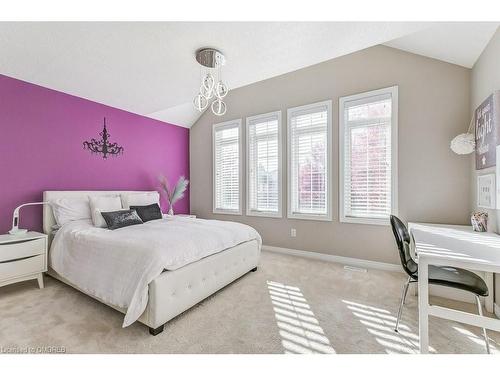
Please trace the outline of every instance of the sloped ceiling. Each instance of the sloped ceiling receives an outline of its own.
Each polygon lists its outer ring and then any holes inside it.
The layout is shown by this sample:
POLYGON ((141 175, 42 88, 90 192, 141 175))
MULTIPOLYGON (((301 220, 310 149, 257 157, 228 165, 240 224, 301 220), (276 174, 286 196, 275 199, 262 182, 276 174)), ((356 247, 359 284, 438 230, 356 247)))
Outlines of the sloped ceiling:
POLYGON ((434 58, 469 68, 472 68, 498 27, 499 23, 486 23, 459 22, 455 23, 443 23, 402 37, 384 44, 385 45, 425 56, 434 58))
POLYGON ((448 32, 446 25, 430 23, 310 22, 299 23, 247 22, 230 23, 210 22, 197 23, 185 22, 88 22, 60 23, 56 22, 10 23, 0 23, 0 73, 50 88, 185 127, 190 127, 200 115, 192 106, 191 101, 199 87, 200 69, 194 58, 195 51, 200 47, 211 46, 223 50, 228 61, 223 70, 223 78, 232 89, 295 70, 382 43, 395 47, 468 66, 474 61, 494 31, 491 25, 477 31, 466 46, 449 42, 450 37, 463 40, 469 36, 463 25, 461 31, 448 32), (438 45, 430 30, 434 27, 441 27, 442 43, 438 45), (443 45, 460 51, 442 53, 443 45), (480 42, 477 48, 472 47, 473 42, 480 42), (430 49, 425 47, 433 43, 437 44, 430 49))

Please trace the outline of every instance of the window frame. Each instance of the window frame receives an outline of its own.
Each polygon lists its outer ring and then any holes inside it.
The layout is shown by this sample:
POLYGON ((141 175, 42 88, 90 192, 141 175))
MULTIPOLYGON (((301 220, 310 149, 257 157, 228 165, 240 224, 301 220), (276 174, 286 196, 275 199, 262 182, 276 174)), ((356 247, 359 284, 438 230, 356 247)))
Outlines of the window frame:
POLYGON ((368 99, 378 96, 390 94, 392 99, 391 112, 391 214, 398 215, 398 85, 360 93, 339 98, 339 217, 341 223, 349 223, 375 225, 390 225, 390 218, 361 218, 346 216, 345 211, 344 181, 345 177, 345 159, 346 155, 345 142, 345 137, 346 125, 344 120, 345 108, 346 103, 363 100, 361 101, 372 102, 368 99))
POLYGON ((332 207, 333 201, 333 189, 332 178, 333 170, 332 147, 333 142, 332 123, 332 100, 327 100, 300 106, 287 109, 287 218, 304 220, 325 221, 333 221, 333 211, 332 207), (320 107, 326 107, 327 109, 327 152, 326 159, 328 164, 326 169, 327 175, 326 181, 327 185, 327 192, 326 196, 327 202, 327 211, 326 215, 294 213, 292 211, 292 175, 291 171, 292 167, 292 151, 291 144, 292 140, 291 133, 291 120, 294 114, 313 110, 320 107))
POLYGON ((283 142, 282 119, 282 110, 251 116, 246 118, 246 215, 259 217, 282 218, 283 216, 283 195, 282 182, 283 168, 282 164, 283 156, 283 142), (250 146, 249 128, 251 124, 256 122, 256 121, 269 119, 270 118, 277 117, 278 123, 278 212, 276 213, 268 211, 260 211, 252 210, 250 206, 250 154, 249 150, 250 146))
POLYGON ((213 200, 212 205, 212 214, 238 215, 242 216, 243 193, 242 195, 243 189, 242 183, 243 171, 242 159, 243 160, 242 123, 242 118, 213 124, 212 131, 212 196, 213 200), (215 137, 217 130, 225 128, 232 128, 237 126, 238 130, 238 150, 239 154, 238 173, 238 182, 239 186, 238 193, 239 202, 237 210, 216 208, 216 154, 215 149, 216 145, 215 141, 216 141, 215 137))

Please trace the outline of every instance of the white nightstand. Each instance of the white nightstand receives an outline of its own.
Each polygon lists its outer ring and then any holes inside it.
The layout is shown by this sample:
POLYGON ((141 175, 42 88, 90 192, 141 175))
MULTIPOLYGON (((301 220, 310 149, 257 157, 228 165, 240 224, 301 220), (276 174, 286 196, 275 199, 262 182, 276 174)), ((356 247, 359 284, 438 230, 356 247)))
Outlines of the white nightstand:
POLYGON ((43 272, 47 272, 47 235, 36 232, 27 232, 26 234, 18 235, 9 235, 11 234, 0 235, 0 287, 9 284, 32 279, 37 279, 39 287, 43 289, 43 272))

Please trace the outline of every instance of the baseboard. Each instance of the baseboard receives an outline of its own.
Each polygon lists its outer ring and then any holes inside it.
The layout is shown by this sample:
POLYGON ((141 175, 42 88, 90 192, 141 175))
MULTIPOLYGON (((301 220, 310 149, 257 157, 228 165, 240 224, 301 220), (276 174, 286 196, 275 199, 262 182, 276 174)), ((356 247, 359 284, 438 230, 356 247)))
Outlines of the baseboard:
POLYGON ((496 316, 496 317, 500 319, 500 306, 495 303, 494 304, 494 313, 496 316))
MULTIPOLYGON (((398 264, 394 264, 372 261, 356 258, 346 257, 308 251, 284 248, 271 246, 263 245, 261 250, 272 252, 289 255, 318 260, 337 263, 351 266, 369 269, 374 269, 395 272, 403 272, 402 267, 398 264)), ((430 288, 430 295, 471 303, 475 303, 474 299, 471 300, 470 293, 450 289, 442 286, 432 285, 430 288)), ((500 318, 500 306, 495 304, 495 315, 500 318)))
POLYGON ((279 247, 263 245, 261 250, 284 254, 306 258, 343 264, 351 266, 374 269, 397 272, 402 272, 402 268, 400 265, 373 261, 356 258, 345 257, 315 252, 300 250, 279 247))

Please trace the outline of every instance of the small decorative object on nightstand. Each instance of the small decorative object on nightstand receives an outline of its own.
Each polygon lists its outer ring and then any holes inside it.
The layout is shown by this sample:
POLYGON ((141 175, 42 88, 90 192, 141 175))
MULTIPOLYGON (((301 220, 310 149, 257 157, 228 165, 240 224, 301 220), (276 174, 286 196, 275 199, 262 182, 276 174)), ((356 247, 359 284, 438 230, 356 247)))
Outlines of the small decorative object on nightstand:
POLYGON ((44 288, 43 279, 43 272, 47 272, 47 235, 40 233, 31 231, 26 233, 14 235, 8 234, 4 235, 0 235, 0 287, 6 285, 22 281, 33 279, 37 279, 40 288, 44 288))

